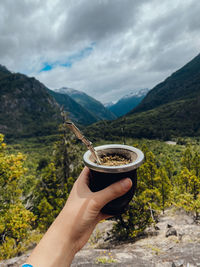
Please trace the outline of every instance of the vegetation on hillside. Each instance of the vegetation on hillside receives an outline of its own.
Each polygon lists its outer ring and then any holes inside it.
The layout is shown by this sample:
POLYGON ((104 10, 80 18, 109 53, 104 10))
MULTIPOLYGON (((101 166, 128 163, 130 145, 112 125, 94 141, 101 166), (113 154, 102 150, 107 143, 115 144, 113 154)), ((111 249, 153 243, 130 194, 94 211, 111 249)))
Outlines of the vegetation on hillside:
POLYGON ((184 100, 194 99, 200 95, 200 54, 199 54, 187 64, 178 70, 169 77, 164 81, 155 86, 147 95, 139 105, 139 106, 135 108, 132 112, 139 112, 153 109, 159 106, 177 101, 184 100))
MULTIPOLYGON (((11 144, 7 146, 3 141, 3 137, 1 134, 0 163, 0 211, 1 215, 0 224, 0 259, 9 258, 22 252, 27 248, 33 245, 46 230, 63 207, 71 189, 83 166, 82 161, 82 156, 86 148, 70 134, 65 128, 61 127, 61 132, 59 136, 39 137, 25 141, 21 140, 18 144, 11 144), (19 153, 16 151, 22 151, 23 153, 19 153)), ((200 140, 197 138, 178 139, 180 145, 170 146, 161 141, 156 140, 138 139, 136 140, 129 138, 125 140, 127 144, 139 147, 145 154, 145 163, 138 169, 138 186, 136 194, 130 204, 130 208, 122 215, 116 218, 116 222, 112 232, 115 238, 122 240, 132 240, 144 231, 148 225, 155 222, 158 218, 159 213, 164 212, 166 208, 172 205, 184 209, 192 214, 197 219, 199 219, 200 207, 200 140)), ((100 140, 94 145, 101 145, 102 143, 121 142, 119 139, 110 141, 100 140)))
POLYGON ((48 90, 49 94, 53 96, 59 105, 63 107, 66 113, 67 112, 68 112, 70 119, 76 123, 84 125, 88 125, 93 123, 97 121, 97 119, 95 115, 80 105, 80 104, 73 100, 73 98, 72 98, 66 94, 58 92, 52 91, 53 90, 48 90))
POLYGON ((83 155, 82 146, 76 145, 76 142, 66 129, 61 129, 61 133, 59 136, 37 137, 37 142, 32 138, 30 142, 26 139, 24 144, 21 140, 20 144, 6 145, 3 141, 3 135, 0 135, 0 259, 5 259, 19 254, 31 247, 41 238, 41 234, 45 232, 62 208, 67 198, 75 180, 82 169, 82 162, 79 158, 83 155), (24 153, 16 152, 22 149, 24 153))
POLYGON ((103 104, 97 100, 83 92, 73 89, 64 87, 57 90, 59 92, 68 95, 73 99, 91 114, 94 116, 95 116, 96 120, 94 121, 103 120, 112 120, 116 118, 115 116, 109 109, 105 108, 103 104))
POLYGON ((5 134, 6 138, 13 137, 27 137, 34 136, 47 135, 55 133, 60 122, 61 122, 60 111, 59 105, 56 102, 53 97, 48 94, 46 87, 34 78, 29 78, 24 75, 16 73, 12 73, 0 67, 0 129, 1 133, 5 134))
POLYGON ((26 250, 35 237, 31 231, 33 228, 36 218, 36 216, 29 210, 25 206, 22 200, 23 198, 23 191, 20 187, 21 181, 25 174, 26 170, 23 165, 25 158, 20 152, 16 155, 11 154, 11 155, 6 152, 6 144, 2 141, 4 141, 3 135, 0 135, 0 259, 7 258, 11 257, 26 250))
POLYGON ((200 54, 190 62, 169 77, 163 82, 154 87, 146 96, 138 106, 126 115, 112 122, 105 121, 97 123, 88 127, 86 131, 90 133, 90 137, 110 139, 113 138, 117 138, 121 136, 126 136, 138 138, 146 138, 153 139, 157 138, 165 140, 178 137, 191 136, 200 136, 200 54))
POLYGON ((185 209, 187 211, 192 213, 196 220, 200 219, 199 215, 200 213, 200 146, 194 148, 187 146, 181 154, 181 159, 180 172, 176 168, 173 160, 167 157, 161 162, 147 147, 143 145, 142 149, 145 154, 145 163, 138 169, 138 185, 136 194, 130 204, 130 208, 123 214, 117 218, 113 230, 114 237, 121 240, 133 239, 143 232, 148 225, 157 222, 159 212, 165 212, 165 208, 172 206, 185 209))
POLYGON ((154 109, 143 112, 129 114, 114 121, 110 122, 106 121, 102 121, 87 127, 86 131, 90 137, 95 139, 100 138, 104 138, 108 140, 114 138, 116 139, 121 138, 124 136, 128 137, 156 139, 157 138, 164 140, 169 140, 177 137, 194 136, 200 136, 200 95, 195 98, 196 99, 182 100, 178 101, 161 106, 154 109))

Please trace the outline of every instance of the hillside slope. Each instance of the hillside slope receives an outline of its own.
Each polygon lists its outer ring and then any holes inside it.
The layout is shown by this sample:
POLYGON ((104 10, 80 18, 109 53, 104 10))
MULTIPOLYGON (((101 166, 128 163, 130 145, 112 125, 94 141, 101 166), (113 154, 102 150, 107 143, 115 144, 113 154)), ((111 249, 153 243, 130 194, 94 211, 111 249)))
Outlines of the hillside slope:
POLYGON ((174 73, 164 81, 160 83, 151 90, 139 105, 139 106, 134 109, 132 113, 142 111, 149 110, 164 104, 172 102, 176 100, 181 100, 194 98, 200 94, 200 54, 193 59, 188 63, 174 73))
POLYGON ((1 66, 0 69, 0 132, 6 135, 6 137, 30 136, 37 135, 49 134, 54 133, 57 129, 57 127, 61 120, 59 110, 59 106, 56 102, 53 97, 49 95, 47 91, 45 86, 34 78, 30 78, 24 75, 17 73, 12 73, 5 68, 1 66))
POLYGON ((120 136, 155 138, 168 139, 179 136, 200 136, 200 54, 191 61, 168 78, 163 82, 159 84, 151 90, 139 105, 128 114, 110 123, 105 124, 99 123, 88 129, 91 136, 102 138, 114 138, 120 136))
POLYGON ((64 109, 68 114, 69 112, 69 117, 73 122, 84 125, 88 125, 93 123, 97 121, 96 117, 94 116, 79 104, 66 94, 60 93, 50 90, 48 90, 49 94, 53 96, 59 105, 64 107, 64 109))
POLYGON ((125 115, 127 113, 137 106, 139 105, 139 104, 144 98, 149 90, 147 89, 143 89, 137 92, 138 93, 133 92, 123 97, 117 101, 118 102, 114 104, 109 106, 108 109, 118 117, 125 115))

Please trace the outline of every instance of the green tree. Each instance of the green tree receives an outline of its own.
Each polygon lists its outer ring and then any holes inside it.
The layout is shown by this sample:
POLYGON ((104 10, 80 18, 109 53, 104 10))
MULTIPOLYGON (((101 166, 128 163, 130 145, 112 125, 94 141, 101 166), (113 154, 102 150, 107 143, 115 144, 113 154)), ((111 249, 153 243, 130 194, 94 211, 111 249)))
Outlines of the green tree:
POLYGON ((123 240, 133 239, 139 235, 140 233, 144 231, 146 227, 152 223, 152 218, 147 199, 144 199, 142 195, 136 195, 130 203, 129 208, 126 212, 119 216, 115 218, 116 223, 115 223, 113 228, 112 230, 112 234, 116 239, 123 240))
POLYGON ((195 152, 192 159, 192 168, 194 171, 196 176, 200 178, 200 155, 196 150, 195 152))
POLYGON ((177 185, 179 189, 180 192, 184 192, 188 193, 189 182, 189 178, 191 175, 190 170, 189 172, 188 168, 184 167, 181 171, 179 175, 177 177, 177 185))
POLYGON ((46 231, 63 207, 67 199, 76 178, 80 172, 82 165, 79 157, 80 151, 79 147, 75 143, 73 137, 64 123, 60 127, 61 134, 59 140, 55 144, 51 162, 47 165, 40 162, 38 168, 38 183, 35 190, 34 195, 34 205, 33 212, 37 215, 38 219, 37 221, 39 229, 43 232, 46 231))
POLYGON ((175 203, 178 207, 182 207, 187 211, 193 212, 195 214, 195 218, 197 219, 199 215, 200 211, 200 179, 199 175, 200 171, 200 157, 198 153, 194 152, 193 154, 191 150, 187 148, 185 151, 181 160, 183 167, 183 168, 177 178, 177 185, 175 197, 175 203))
POLYGON ((185 167, 190 171, 192 167, 192 161, 193 155, 191 149, 191 147, 187 147, 183 154, 183 155, 181 159, 181 163, 183 167, 185 167))
POLYGON ((171 196, 172 185, 170 180, 164 167, 161 167, 157 172, 155 179, 156 183, 156 187, 158 188, 161 195, 161 205, 163 213, 164 213, 165 207, 169 205, 171 203, 169 203, 171 196))
POLYGON ((152 215, 156 216, 156 210, 159 210, 160 204, 161 195, 157 186, 156 176, 158 171, 158 163, 155 156, 152 152, 148 150, 145 154, 145 163, 137 170, 138 176, 138 188, 137 190, 138 194, 142 194, 143 196, 143 200, 148 199, 148 203, 150 211, 151 211, 152 215))
POLYGON ((54 163, 50 163, 40 172, 39 181, 36 187, 36 189, 34 193, 34 206, 33 210, 34 214, 38 216, 37 222, 39 229, 44 232, 46 230, 47 230, 50 225, 61 210, 64 205, 65 202, 67 197, 66 184, 56 176, 56 169, 54 163))
POLYGON ((164 161, 164 166, 167 173, 167 175, 171 182, 173 182, 173 177, 175 169, 174 163, 172 162, 168 156, 167 157, 165 163, 164 161))
POLYGON ((137 189, 134 197, 132 201, 130 202, 129 209, 123 214, 116 219, 116 223, 114 227, 113 232, 114 236, 120 239, 134 238, 147 227, 151 223, 156 221, 157 213, 160 209, 161 197, 161 193, 158 187, 156 187, 158 182, 157 172, 158 170, 158 163, 154 154, 145 147, 144 151, 145 153, 145 163, 137 170, 138 182, 137 189))
POLYGON ((24 206, 22 202, 22 191, 19 187, 20 181, 23 177, 26 171, 23 165, 25 158, 20 152, 16 155, 7 153, 6 144, 2 141, 4 140, 4 136, 0 134, 0 259, 7 258, 16 255, 16 254, 25 250, 24 243, 27 245, 30 240, 30 233, 35 217, 32 212, 28 211, 24 206))

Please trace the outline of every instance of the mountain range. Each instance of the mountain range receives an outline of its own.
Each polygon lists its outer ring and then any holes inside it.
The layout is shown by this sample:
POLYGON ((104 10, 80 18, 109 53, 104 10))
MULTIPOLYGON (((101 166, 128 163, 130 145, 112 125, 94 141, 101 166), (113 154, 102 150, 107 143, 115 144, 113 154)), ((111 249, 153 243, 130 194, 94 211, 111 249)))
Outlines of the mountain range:
POLYGON ((168 139, 179 136, 200 136, 200 54, 193 59, 162 82, 157 85, 151 90, 149 92, 139 105, 126 115, 112 122, 104 124, 101 122, 87 129, 88 133, 95 138, 104 136, 108 139, 123 136, 153 138, 157 138, 168 139))
POLYGON ((68 115, 70 120, 72 120, 74 123, 84 125, 88 125, 93 123, 97 121, 97 119, 95 115, 89 112, 83 107, 69 96, 68 95, 63 93, 59 93, 58 91, 55 91, 47 89, 49 94, 55 99, 60 106, 64 108, 68 115))
POLYGON ((118 117, 120 117, 131 111, 134 108, 139 105, 139 104, 144 98, 149 90, 150 89, 142 89, 136 92, 131 92, 120 99, 114 104, 108 103, 106 107, 113 113, 118 117))
POLYGON ((169 77, 165 80, 156 86, 149 92, 145 98, 136 109, 133 110, 133 112, 137 112, 141 111, 150 110, 162 105, 176 101, 181 100, 190 100, 195 98, 199 96, 200 92, 200 54, 199 54, 187 64, 175 72, 169 77))
MULTIPOLYGON (((168 139, 179 136, 200 136, 200 53, 187 64, 150 90, 139 104, 125 115, 112 121, 115 117, 112 112, 106 109, 102 104, 86 94, 77 90, 71 89, 65 87, 54 91, 50 90, 44 85, 34 78, 30 78, 23 74, 10 72, 6 67, 0 65, 0 132, 7 135, 5 137, 21 137, 51 134, 57 132, 57 128, 61 121, 60 106, 63 106, 70 116, 68 117, 78 124, 86 125, 93 124, 84 129, 86 136, 95 138, 114 139, 123 136, 168 139)), ((130 95, 123 98, 123 101, 130 100, 135 95, 130 95)))
POLYGON ((81 91, 76 90, 71 88, 63 87, 59 89, 54 90, 56 91, 55 92, 61 93, 69 96, 80 105, 96 118, 95 121, 102 120, 111 120, 116 119, 116 116, 110 111, 106 108, 105 108, 103 104, 92 97, 81 91))
POLYGON ((84 93, 73 89, 62 88, 54 91, 49 89, 44 85, 34 78, 31 78, 19 73, 12 73, 5 66, 0 65, 0 133, 5 134, 7 138, 12 137, 22 137, 49 134, 57 132, 58 125, 61 123, 60 107, 62 106, 67 113, 70 119, 77 124, 82 125, 88 125, 103 119, 110 120, 116 117, 98 101, 84 93))

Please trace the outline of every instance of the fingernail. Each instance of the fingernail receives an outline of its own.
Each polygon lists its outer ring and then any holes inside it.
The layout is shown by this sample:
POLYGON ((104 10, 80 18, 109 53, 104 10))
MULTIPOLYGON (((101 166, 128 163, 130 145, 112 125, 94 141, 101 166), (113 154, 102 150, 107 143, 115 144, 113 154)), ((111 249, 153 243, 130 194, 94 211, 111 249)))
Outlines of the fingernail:
POLYGON ((131 178, 127 178, 123 180, 121 180, 121 183, 125 190, 129 189, 131 187, 132 183, 133 182, 129 179, 131 178))

